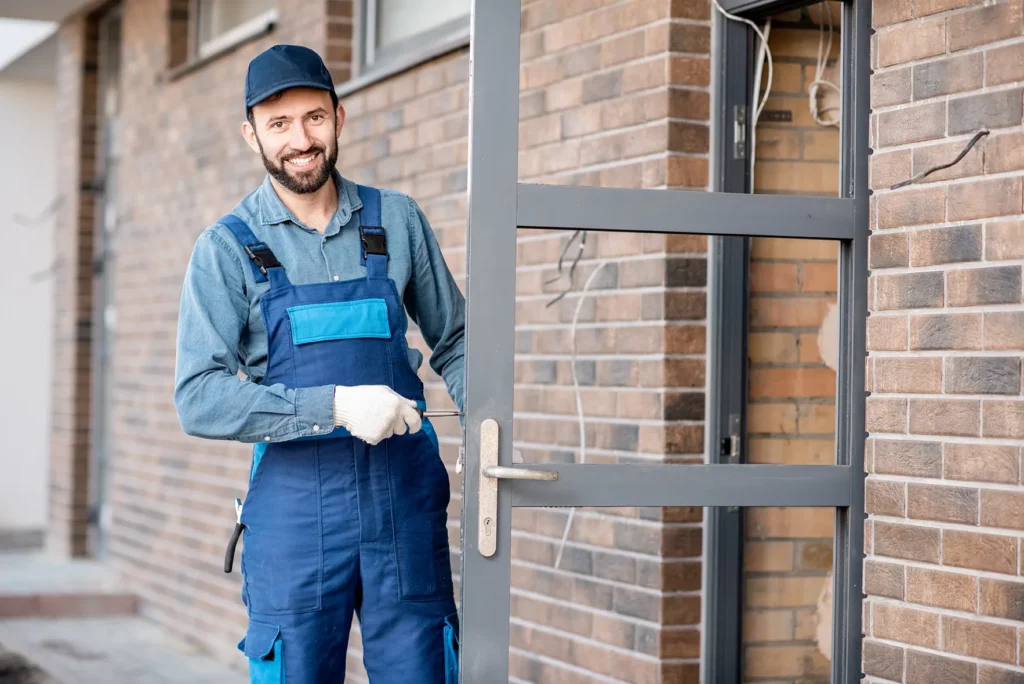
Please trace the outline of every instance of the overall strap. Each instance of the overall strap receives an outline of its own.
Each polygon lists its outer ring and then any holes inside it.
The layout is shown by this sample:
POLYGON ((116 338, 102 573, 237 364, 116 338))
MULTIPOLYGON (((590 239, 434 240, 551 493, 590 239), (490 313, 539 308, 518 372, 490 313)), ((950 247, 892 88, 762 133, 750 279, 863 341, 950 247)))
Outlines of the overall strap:
POLYGON ((269 279, 272 287, 288 284, 288 280, 280 263, 268 246, 257 238, 246 222, 233 214, 227 214, 217 222, 228 228, 237 241, 241 244, 249 258, 256 283, 265 282, 269 279))
POLYGON ((381 224, 381 196, 379 190, 370 186, 357 185, 358 192, 362 205, 360 212, 360 240, 362 247, 361 261, 366 265, 368 279, 381 279, 387 277, 387 265, 388 257, 385 232, 381 224))

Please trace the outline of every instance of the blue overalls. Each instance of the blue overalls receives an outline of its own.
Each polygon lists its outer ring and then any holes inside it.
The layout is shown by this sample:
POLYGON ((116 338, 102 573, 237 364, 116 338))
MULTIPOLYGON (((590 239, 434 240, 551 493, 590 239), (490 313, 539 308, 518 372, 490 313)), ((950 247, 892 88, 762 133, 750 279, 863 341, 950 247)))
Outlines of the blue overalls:
MULTIPOLYGON (((364 663, 372 684, 452 684, 456 681, 458 628, 446 525, 450 485, 432 427, 426 419, 420 432, 390 438, 373 447, 339 427, 328 434, 254 446, 250 483, 240 517, 244 532, 242 597, 249 615, 249 627, 239 647, 249 659, 251 683, 336 684, 344 682, 348 642, 353 613, 359 617, 364 663)), ((290 388, 330 385, 386 385, 425 408, 422 383, 409 364, 406 343, 407 321, 400 296, 386 273, 387 257, 378 190, 359 185, 359 219, 366 278, 293 286, 276 258, 241 219, 231 214, 221 220, 249 254, 257 282, 269 281, 270 287, 259 303, 268 336, 268 362, 263 384, 281 383, 290 388)))

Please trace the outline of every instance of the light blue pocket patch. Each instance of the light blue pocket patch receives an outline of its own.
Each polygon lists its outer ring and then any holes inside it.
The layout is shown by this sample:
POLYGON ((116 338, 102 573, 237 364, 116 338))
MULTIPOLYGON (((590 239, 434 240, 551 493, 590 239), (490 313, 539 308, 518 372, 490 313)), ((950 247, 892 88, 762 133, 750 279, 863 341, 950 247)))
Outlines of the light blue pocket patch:
POLYGON ((279 627, 251 621, 245 637, 238 646, 249 660, 250 684, 283 684, 284 680, 282 645, 279 627))
POLYGON ((388 319, 387 304, 383 298, 350 301, 321 303, 288 307, 287 312, 290 320, 293 343, 297 345, 321 341, 362 338, 391 338, 391 332, 388 319))

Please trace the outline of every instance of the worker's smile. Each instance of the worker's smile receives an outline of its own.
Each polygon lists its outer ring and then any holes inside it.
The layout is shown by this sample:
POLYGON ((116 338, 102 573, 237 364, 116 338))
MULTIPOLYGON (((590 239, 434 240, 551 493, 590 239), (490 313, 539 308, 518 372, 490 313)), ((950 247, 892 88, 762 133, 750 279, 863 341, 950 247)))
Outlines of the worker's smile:
POLYGON ((306 169, 312 166, 320 155, 319 151, 302 157, 294 157, 286 160, 287 164, 297 169, 306 169))

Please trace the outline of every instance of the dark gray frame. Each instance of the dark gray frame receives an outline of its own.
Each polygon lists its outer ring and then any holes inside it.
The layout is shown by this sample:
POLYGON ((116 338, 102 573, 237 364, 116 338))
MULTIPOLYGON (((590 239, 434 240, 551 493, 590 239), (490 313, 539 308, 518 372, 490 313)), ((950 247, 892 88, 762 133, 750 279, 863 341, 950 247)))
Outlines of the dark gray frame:
POLYGON ((836 508, 832 682, 850 684, 860 681, 861 621, 864 497, 864 382, 868 217, 867 167, 870 6, 867 0, 851 0, 843 7, 843 115, 840 198, 831 199, 672 191, 525 185, 517 181, 520 19, 520 2, 474 2, 471 18, 470 150, 467 261, 466 457, 463 482, 461 581, 462 617, 462 682, 507 682, 512 506, 812 506, 836 508), (774 465, 512 465, 515 257, 518 226, 840 240, 840 336, 837 393, 836 465, 822 466, 774 465), (496 518, 489 527, 497 537, 496 553, 486 557, 479 552, 480 426, 487 418, 498 422, 498 464, 510 471, 554 470, 557 481, 499 480, 496 518))

